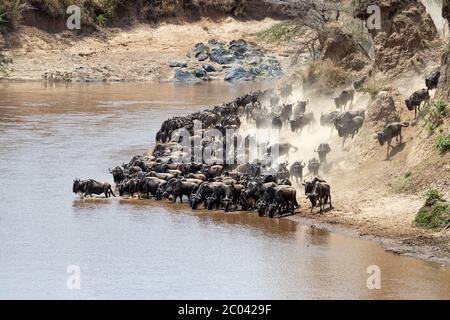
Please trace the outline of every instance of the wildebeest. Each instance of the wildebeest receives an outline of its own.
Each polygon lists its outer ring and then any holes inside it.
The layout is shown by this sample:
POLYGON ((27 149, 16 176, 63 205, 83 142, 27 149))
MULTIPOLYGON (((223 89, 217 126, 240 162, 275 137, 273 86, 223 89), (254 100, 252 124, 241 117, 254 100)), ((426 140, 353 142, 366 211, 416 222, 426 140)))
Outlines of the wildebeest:
POLYGON ((297 161, 293 163, 290 168, 290 175, 291 177, 295 177, 297 185, 298 183, 299 185, 299 180, 302 181, 303 177, 303 168, 307 165, 303 162, 301 161, 297 161))
POLYGON ((293 116, 294 118, 303 114, 306 112, 306 107, 309 102, 309 99, 305 101, 299 101, 294 105, 293 112, 293 116))
POLYGON ((425 81, 426 87, 430 90, 436 89, 438 85, 440 77, 440 68, 436 68, 427 75, 426 74, 425 81))
POLYGON ((84 196, 88 195, 92 198, 92 194, 100 195, 100 194, 104 193, 106 198, 110 197, 111 195, 115 197, 110 184, 106 182, 100 182, 92 179, 84 180, 77 179, 73 181, 73 193, 80 193, 84 196))
POLYGON ((309 126, 309 130, 315 122, 314 115, 311 111, 302 115, 298 116, 293 120, 290 121, 291 131, 297 133, 299 130, 301 134, 304 127, 309 126))
POLYGON ((293 105, 291 104, 286 104, 282 106, 281 114, 280 117, 282 121, 283 122, 287 123, 291 117, 292 115, 293 109, 293 105))
POLYGON ((341 111, 345 110, 346 107, 348 102, 350 102, 349 106, 350 108, 353 102, 355 90, 350 88, 342 91, 338 96, 334 98, 334 102, 337 109, 339 109, 341 111))
POLYGON ((318 176, 318 174, 320 167, 321 164, 320 163, 314 156, 308 163, 308 170, 310 175, 313 176, 318 176))
POLYGON ((405 100, 405 103, 409 111, 415 110, 415 118, 418 118, 417 117, 418 112, 420 112, 420 107, 422 103, 422 102, 427 103, 429 102, 430 96, 428 90, 429 89, 422 89, 415 91, 409 98, 405 100))
POLYGON ((280 95, 284 103, 285 103, 291 94, 292 94, 293 88, 292 84, 286 84, 280 88, 280 95))
POLYGON ((335 120, 335 126, 338 132, 339 137, 343 137, 342 147, 343 147, 348 136, 354 137, 354 136, 359 130, 362 126, 364 122, 364 118, 361 116, 356 116, 347 121, 342 121, 341 117, 335 120))
POLYGON ((114 170, 109 169, 109 171, 113 176, 114 183, 117 185, 126 179, 126 176, 124 170, 120 167, 118 166, 113 169, 114 170))
POLYGON ((318 153, 319 157, 319 161, 322 163, 326 163, 327 162, 326 158, 327 154, 331 151, 331 149, 328 143, 321 143, 317 149, 318 150, 313 150, 318 153))
POLYGON ((272 128, 278 130, 278 131, 281 130, 283 123, 283 122, 280 116, 274 116, 271 123, 272 128))
POLYGON ((297 151, 299 149, 290 143, 276 143, 267 148, 267 154, 268 154, 273 157, 273 156, 277 156, 277 152, 278 152, 278 156, 285 156, 289 157, 289 152, 291 148, 295 150, 293 151, 297 151))
POLYGON ((199 184, 193 181, 187 181, 180 179, 173 179, 167 183, 167 185, 163 194, 163 198, 169 198, 175 203, 178 197, 180 200, 181 204, 183 196, 187 196, 190 203, 191 201, 191 195, 197 191, 199 184))
POLYGON ((156 177, 146 177, 138 181, 138 187, 137 191, 142 194, 145 193, 147 196, 147 198, 150 198, 150 195, 155 196, 159 187, 161 184, 165 184, 166 180, 160 179, 156 177))
POLYGON ((305 194, 311 202, 311 213, 314 207, 318 204, 320 208, 320 212, 323 212, 325 205, 329 202, 329 207, 332 208, 331 197, 331 189, 329 184, 322 180, 316 178, 309 182, 304 182, 303 184, 305 188, 305 194))
POLYGON ((272 218, 275 212, 278 212, 278 216, 282 216, 283 212, 289 212, 293 215, 295 208, 299 207, 296 197, 296 189, 288 185, 279 185, 274 188, 275 193, 274 197, 274 201, 269 205, 269 217, 272 218))
POLYGON ((389 152, 389 148, 392 147, 391 142, 391 140, 395 137, 397 142, 402 142, 402 129, 403 127, 407 127, 409 126, 409 122, 395 122, 388 124, 385 129, 381 132, 377 134, 376 138, 380 144, 380 145, 384 145, 387 141, 387 149, 386 158, 388 158, 389 152))

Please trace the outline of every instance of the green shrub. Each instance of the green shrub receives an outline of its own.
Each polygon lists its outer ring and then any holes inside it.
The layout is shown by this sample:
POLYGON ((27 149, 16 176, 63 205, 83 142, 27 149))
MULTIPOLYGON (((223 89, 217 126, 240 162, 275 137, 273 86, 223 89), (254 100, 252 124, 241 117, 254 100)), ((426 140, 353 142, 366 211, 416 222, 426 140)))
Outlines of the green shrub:
POLYGON ((276 24, 265 30, 261 31, 257 33, 257 37, 262 40, 270 41, 275 42, 285 42, 290 41, 301 35, 303 29, 302 26, 297 23, 291 21, 289 22, 281 22, 276 24))
POLYGON ((21 17, 21 13, 23 9, 25 4, 20 0, 0 0, 0 27, 15 27, 17 24, 21 17))
POLYGON ((443 117, 447 115, 448 109, 448 105, 446 101, 441 100, 437 100, 425 105, 424 110, 426 113, 425 122, 426 120, 426 128, 430 136, 443 122, 443 117))
POLYGON ((437 190, 433 188, 431 188, 427 190, 424 195, 426 205, 432 205, 437 201, 443 201, 443 195, 437 190))
POLYGON ((446 152, 450 150, 450 134, 446 134, 448 135, 440 135, 437 140, 437 144, 436 145, 439 151, 442 153, 446 152))
POLYGON ((406 171, 404 175, 405 179, 407 179, 411 177, 412 177, 412 172, 410 171, 406 171))
POLYGON ((421 227, 429 229, 443 228, 447 226, 450 222, 450 208, 447 202, 439 201, 430 206, 425 205, 420 209, 415 218, 415 225, 421 227))

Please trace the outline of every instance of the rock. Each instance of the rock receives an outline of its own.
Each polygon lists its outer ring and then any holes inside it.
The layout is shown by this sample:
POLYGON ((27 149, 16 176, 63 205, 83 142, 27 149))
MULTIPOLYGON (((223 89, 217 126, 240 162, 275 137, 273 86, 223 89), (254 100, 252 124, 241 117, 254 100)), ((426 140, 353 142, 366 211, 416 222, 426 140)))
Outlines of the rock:
POLYGON ((175 72, 175 79, 176 79, 183 82, 200 81, 200 79, 196 77, 196 75, 192 72, 188 71, 184 71, 180 69, 177 69, 175 72))
POLYGON ((248 61, 248 64, 252 65, 256 65, 260 64, 262 59, 260 58, 262 57, 256 56, 252 56, 254 57, 250 57, 248 61))
POLYGON ((201 53, 204 53, 208 52, 209 48, 209 47, 202 43, 202 42, 195 44, 192 50, 193 51, 195 56, 197 56, 201 53))
POLYGON ((418 73, 422 72, 424 68, 437 52, 436 47, 438 44, 438 36, 436 28, 430 16, 427 12, 425 7, 420 0, 361 0, 354 13, 355 17, 367 22, 370 15, 367 10, 369 5, 376 5, 380 7, 381 17, 381 28, 369 30, 373 41, 375 54, 375 67, 380 71, 384 72, 390 76, 395 77, 399 75, 404 76, 406 72, 414 70, 418 73))
POLYGON ((231 55, 230 55, 229 51, 223 48, 215 48, 211 50, 210 56, 210 60, 219 64, 229 64, 233 63, 234 59, 235 58, 231 55))
POLYGON ((182 68, 183 68, 187 67, 187 63, 183 62, 174 62, 176 61, 172 62, 168 65, 173 68, 175 67, 182 68))
POLYGON ((196 69, 194 72, 194 74, 196 77, 201 79, 205 81, 210 80, 210 79, 206 71, 202 69, 196 69))
POLYGON ((227 70, 224 77, 224 80, 229 81, 239 80, 242 81, 249 81, 254 80, 255 76, 255 75, 249 72, 245 69, 242 67, 238 66, 234 66, 227 70))
MULTIPOLYGON (((436 91, 435 98, 447 101, 450 101, 450 54, 449 50, 445 50, 441 58, 441 64, 440 73, 441 73, 439 81, 437 90, 436 91)), ((447 23, 450 23, 450 0, 443 0, 442 15, 447 21, 447 23)))
POLYGON ((204 61, 208 59, 209 58, 207 54, 205 53, 200 53, 200 54, 196 56, 198 57, 196 57, 198 61, 204 61))
POLYGON ((202 67, 205 71, 210 72, 216 72, 216 68, 213 65, 209 64, 203 64, 202 67))
POLYGON ((247 51, 248 47, 248 45, 246 41, 242 39, 238 39, 240 40, 232 40, 229 45, 229 50, 233 52, 237 52, 238 53, 243 54, 247 51))
POLYGON ((328 34, 323 46, 321 57, 323 59, 329 59, 335 64, 349 71, 360 71, 371 64, 371 59, 361 48, 351 35, 343 32, 340 28, 333 28, 328 34))

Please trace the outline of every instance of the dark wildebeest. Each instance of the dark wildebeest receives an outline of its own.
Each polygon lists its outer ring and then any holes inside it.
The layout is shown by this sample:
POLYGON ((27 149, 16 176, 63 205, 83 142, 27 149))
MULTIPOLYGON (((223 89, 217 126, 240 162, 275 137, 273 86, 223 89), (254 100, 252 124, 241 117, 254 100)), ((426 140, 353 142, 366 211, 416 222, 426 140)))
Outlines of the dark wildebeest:
POLYGON ((422 89, 415 91, 409 98, 405 100, 405 103, 409 111, 415 110, 415 118, 418 118, 417 117, 418 112, 420 112, 420 107, 422 103, 422 102, 427 103, 429 102, 430 96, 428 90, 429 89, 422 89))
POLYGON ((318 153, 319 157, 320 164, 321 163, 325 163, 327 162, 326 158, 327 154, 331 151, 331 149, 328 143, 321 143, 317 149, 318 150, 313 150, 318 153))
POLYGON ((308 126, 309 130, 315 123, 314 114, 311 112, 298 116, 293 120, 290 121, 291 129, 292 132, 296 132, 300 131, 300 134, 302 132, 304 127, 308 126))
POLYGON ((302 181, 303 177, 303 168, 307 165, 301 161, 297 161, 293 163, 290 168, 290 175, 291 177, 295 177, 297 185, 298 183, 299 185, 299 180, 302 181))
POLYGON ((360 116, 356 116, 350 120, 345 122, 340 123, 336 125, 339 137, 343 137, 344 139, 343 140, 342 147, 344 146, 345 142, 349 135, 351 135, 352 139, 362 126, 364 122, 364 118, 360 116))
POLYGON ((389 152, 389 148, 392 147, 391 144, 391 140, 395 137, 397 142, 402 142, 402 127, 407 127, 409 126, 409 122, 395 122, 387 125, 383 132, 377 133, 377 134, 376 138, 380 144, 380 145, 384 145, 387 141, 387 151, 386 158, 388 158, 389 152))
POLYGON ((329 207, 332 208, 331 197, 331 192, 329 184, 322 180, 316 178, 312 180, 314 181, 302 183, 305 187, 305 194, 311 202, 311 213, 318 203, 320 208, 320 212, 322 213, 326 204, 327 204, 329 199, 329 207))
POLYGON ((425 78, 425 83, 428 90, 432 90, 437 88, 439 82, 440 76, 440 70, 441 69, 437 68, 436 69, 430 72, 425 78))
POLYGON ((298 101, 296 105, 294 106, 293 113, 294 118, 303 114, 306 112, 306 107, 309 102, 309 99, 305 101, 298 101))
POLYGON ((121 167, 118 166, 112 170, 110 168, 109 171, 113 176, 114 183, 117 185, 126 179, 125 173, 123 169, 121 167))
POLYGON ((318 174, 320 167, 320 163, 316 158, 312 158, 314 159, 309 160, 308 165, 308 170, 310 175, 313 176, 318 176, 318 174))
POLYGON ((273 129, 275 129, 279 131, 280 130, 281 130, 283 123, 280 116, 275 116, 272 120, 271 124, 273 129))
POLYGON ((292 84, 288 84, 283 86, 280 88, 280 95, 284 103, 285 103, 292 93, 293 89, 293 88, 292 84))
POLYGON ((280 115, 281 120, 287 124, 292 115, 293 109, 293 105, 291 104, 286 104, 282 106, 281 117, 280 115))
POLYGON ((338 96, 334 98, 334 101, 336 108, 341 110, 341 111, 345 110, 346 107, 348 102, 350 101, 349 107, 351 107, 353 102, 355 90, 353 89, 345 89, 338 96))
POLYGON ((150 195, 155 196, 159 187, 161 184, 165 184, 166 180, 160 179, 156 177, 146 177, 144 178, 138 182, 138 190, 141 194, 145 193, 147 196, 147 198, 150 198, 150 195))
POLYGON ((298 148, 294 146, 290 143, 276 143, 267 148, 267 153, 271 156, 277 156, 276 152, 277 153, 278 151, 278 156, 284 156, 289 157, 289 152, 291 148, 294 149, 295 153, 298 149, 298 148))
POLYGON ((115 197, 110 184, 106 182, 99 182, 95 180, 91 179, 82 181, 78 179, 73 181, 73 193, 80 193, 84 196, 88 195, 92 198, 92 194, 100 195, 100 194, 104 193, 106 198, 110 197, 111 195, 115 197))
MULTIPOLYGON (((182 203, 182 199, 184 195, 188 197, 189 202, 191 202, 191 195, 197 191, 199 184, 195 182, 191 181, 185 181, 181 179, 177 179, 168 182, 162 198, 169 198, 175 203, 178 197, 180 199, 180 203, 182 203)), ((193 178, 189 180, 194 180, 193 178)))
POLYGON ((293 214, 296 208, 299 206, 296 197, 296 189, 288 185, 279 185, 274 188, 275 193, 274 200, 269 206, 269 217, 272 218, 274 213, 278 211, 278 216, 282 216, 283 212, 289 212, 293 214))

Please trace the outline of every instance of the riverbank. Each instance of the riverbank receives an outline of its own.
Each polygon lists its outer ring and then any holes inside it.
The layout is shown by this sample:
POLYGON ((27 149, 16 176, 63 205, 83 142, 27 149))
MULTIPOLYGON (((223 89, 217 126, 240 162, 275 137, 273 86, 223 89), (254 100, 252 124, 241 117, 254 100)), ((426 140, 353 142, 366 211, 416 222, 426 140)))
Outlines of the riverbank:
MULTIPOLYGON (((189 23, 179 23, 172 21, 161 22, 156 26, 145 24, 139 24, 127 29, 107 28, 88 36, 80 36, 70 31, 55 33, 49 33, 34 27, 23 26, 17 31, 10 47, 3 53, 5 62, 0 73, 0 79, 6 80, 23 81, 49 80, 63 81, 71 79, 75 81, 105 81, 109 82, 126 81, 169 81, 174 79, 174 70, 170 66, 171 62, 187 60, 186 55, 197 42, 207 42, 212 39, 219 39, 226 42, 242 39, 250 42, 254 40, 257 33, 270 27, 279 21, 269 18, 253 21, 243 21, 228 17, 217 21, 207 18, 202 18, 198 21, 189 23)), ((289 63, 288 56, 282 49, 263 44, 262 49, 277 59, 284 67, 289 63)))

